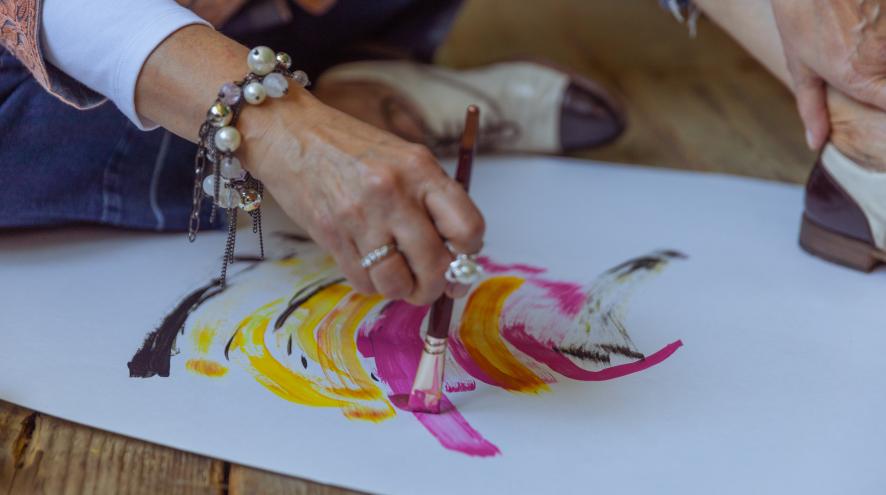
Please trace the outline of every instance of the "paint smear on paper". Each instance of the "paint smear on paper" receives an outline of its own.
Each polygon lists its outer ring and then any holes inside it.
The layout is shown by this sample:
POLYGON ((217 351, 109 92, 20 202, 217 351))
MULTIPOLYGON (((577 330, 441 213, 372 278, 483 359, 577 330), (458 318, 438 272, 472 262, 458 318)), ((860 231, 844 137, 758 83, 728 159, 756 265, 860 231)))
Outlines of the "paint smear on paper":
MULTIPOLYGON (((172 357, 180 354, 185 370, 208 378, 222 379, 241 368, 277 397, 302 406, 338 409, 347 419, 374 422, 387 420, 402 412, 415 419, 446 449, 477 457, 501 455, 499 448, 474 428, 445 395, 442 415, 401 411, 394 398, 408 395, 421 356, 423 324, 429 309, 357 294, 334 269, 327 256, 308 253, 272 261, 250 260, 250 265, 232 277, 223 292, 216 279, 185 297, 146 338, 129 363, 131 377, 169 376, 172 357)), ((647 369, 670 357, 682 343, 677 340, 647 357, 636 348, 625 327, 628 300, 640 284, 683 255, 674 251, 659 251, 618 264, 587 285, 541 277, 547 270, 522 264, 503 264, 482 258, 488 276, 476 286, 453 319, 445 385, 445 393, 476 393, 478 380, 508 393, 541 395, 563 379, 587 381, 608 380, 647 369)), ((485 387, 482 393, 494 393, 496 389, 485 387)))
POLYGON ((500 323, 505 303, 510 295, 518 289, 525 281, 521 278, 510 276, 498 276, 481 282, 469 296, 457 333, 450 338, 453 354, 461 366, 473 375, 487 383, 498 386, 510 391, 529 393, 536 393, 549 390, 548 383, 513 356, 502 339, 500 333, 500 323))
MULTIPOLYGON (((282 304, 282 300, 277 300, 263 307, 248 317, 239 325, 229 346, 229 354, 234 355, 238 350, 246 356, 251 371, 256 380, 277 395, 291 402, 316 407, 338 407, 347 418, 375 421, 381 421, 394 416, 394 410, 381 391, 362 369, 353 369, 353 363, 357 362, 354 335, 358 322, 343 321, 341 325, 333 325, 329 332, 350 332, 351 346, 339 346, 334 349, 334 356, 326 355, 323 347, 319 346, 320 362, 325 378, 312 377, 286 366, 272 354, 265 343, 270 323, 282 304)), ((360 305, 362 296, 355 296, 354 300, 360 305)))
MULTIPOLYGON (((420 332, 422 322, 428 311, 428 307, 416 307, 404 302, 392 302, 387 305, 372 326, 361 331, 361 336, 367 339, 370 345, 362 347, 372 353, 366 357, 374 357, 380 379, 391 387, 391 396, 404 396, 409 394, 421 356, 423 344, 420 332)), ((396 404, 399 408, 412 414, 446 448, 474 456, 486 457, 495 455, 500 453, 499 449, 487 440, 469 424, 444 394, 441 403, 441 414, 433 414, 408 411, 404 404, 396 404)))
POLYGON ((199 326, 194 332, 194 344, 196 351, 204 354, 208 352, 213 340, 215 333, 215 329, 207 324, 203 326, 199 326))
POLYGON ((191 358, 186 363, 186 369, 197 374, 209 377, 219 377, 223 376, 227 373, 228 369, 227 367, 213 360, 203 359, 197 359, 191 358))

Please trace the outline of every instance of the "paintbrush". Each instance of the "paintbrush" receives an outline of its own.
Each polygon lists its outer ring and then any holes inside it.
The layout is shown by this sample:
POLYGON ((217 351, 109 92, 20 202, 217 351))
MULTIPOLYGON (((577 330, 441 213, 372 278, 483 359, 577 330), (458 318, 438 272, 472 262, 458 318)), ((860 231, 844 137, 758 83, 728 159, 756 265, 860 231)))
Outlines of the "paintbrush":
MULTIPOLYGON (((412 411, 432 413, 436 414, 440 412, 448 336, 454 300, 444 293, 431 307, 429 321, 422 354, 408 401, 407 408, 412 411)), ((460 143, 456 173, 456 181, 463 186, 466 192, 469 190, 470 180, 479 124, 479 108, 472 105, 467 108, 464 131, 460 143)))

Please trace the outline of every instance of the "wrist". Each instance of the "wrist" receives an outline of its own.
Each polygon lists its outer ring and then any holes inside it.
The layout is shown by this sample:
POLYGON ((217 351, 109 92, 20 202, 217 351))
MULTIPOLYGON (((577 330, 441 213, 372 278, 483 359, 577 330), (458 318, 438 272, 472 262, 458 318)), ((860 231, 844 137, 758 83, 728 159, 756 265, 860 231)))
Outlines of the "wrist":
POLYGON ((296 85, 290 85, 290 90, 286 95, 275 100, 274 105, 246 106, 241 113, 237 125, 242 137, 242 143, 237 153, 243 157, 243 166, 255 177, 265 182, 273 182, 273 178, 279 170, 293 165, 303 153, 305 142, 303 138, 315 119, 311 118, 322 104, 305 89, 296 85))
POLYGON ((142 68, 136 84, 135 105, 139 114, 178 135, 193 142, 197 140, 198 130, 206 115, 206 110, 211 104, 219 87, 224 83, 242 78, 245 69, 244 62, 249 49, 209 27, 201 25, 190 25, 176 31, 160 44, 150 55, 142 68))

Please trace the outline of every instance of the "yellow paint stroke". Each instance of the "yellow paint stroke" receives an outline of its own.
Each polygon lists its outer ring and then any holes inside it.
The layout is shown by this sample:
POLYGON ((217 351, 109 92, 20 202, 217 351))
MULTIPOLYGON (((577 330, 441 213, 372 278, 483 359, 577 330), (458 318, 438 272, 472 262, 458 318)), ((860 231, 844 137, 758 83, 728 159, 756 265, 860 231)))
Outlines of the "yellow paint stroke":
MULTIPOLYGON (((239 325, 230 345, 229 352, 240 351, 245 355, 257 381, 283 399, 300 404, 317 407, 338 407, 346 417, 377 422, 395 416, 396 412, 378 387, 366 376, 366 381, 378 391, 374 394, 342 394, 341 386, 332 387, 327 383, 296 372, 288 368, 274 357, 267 347, 266 336, 269 327, 283 305, 283 299, 278 299, 263 306, 243 320, 239 325)), ((344 372, 354 373, 353 381, 361 386, 365 385, 362 376, 366 375, 356 356, 356 344, 354 340, 356 327, 367 312, 360 312, 358 307, 357 314, 350 315, 357 320, 351 333, 350 348, 344 351, 339 350, 335 352, 349 352, 353 347, 353 362, 349 359, 345 361, 344 372), (350 368, 354 361, 357 365, 356 369, 350 368)), ((320 350, 320 363, 328 380, 329 370, 323 365, 325 352, 320 350)), ((335 360, 326 359, 327 365, 334 364, 335 360)), ((351 324, 351 319, 346 317, 345 324, 351 324)))
POLYGON ((200 326, 194 331, 193 338, 196 351, 203 354, 209 353, 208 352, 216 332, 216 328, 205 324, 200 326))
POLYGON ((331 379, 335 377, 341 386, 333 389, 340 396, 364 400, 374 400, 383 398, 384 394, 366 372, 357 354, 356 333, 360 324, 371 310, 384 299, 380 296, 365 296, 354 293, 341 305, 335 308, 323 322, 317 332, 317 339, 320 350, 320 364, 331 379))
POLYGON ((306 376, 295 373, 276 360, 265 345, 265 335, 272 318, 282 304, 284 299, 277 299, 263 306, 247 317, 239 324, 231 343, 228 354, 238 350, 245 355, 257 381, 283 399, 303 405, 318 407, 338 407, 343 408, 349 405, 348 402, 325 393, 322 384, 306 376))
POLYGON ((194 373, 210 377, 219 377, 223 376, 227 373, 228 369, 227 367, 213 360, 195 358, 191 358, 186 363, 186 369, 194 373))
POLYGON ((329 277, 334 273, 336 266, 332 257, 327 255, 314 260, 310 263, 306 263, 303 259, 294 257, 273 262, 279 267, 291 269, 291 274, 298 280, 300 285, 305 286, 323 278, 329 277))
POLYGON ((500 336, 499 327, 503 308, 508 297, 522 285, 524 279, 508 276, 489 278, 476 288, 467 301, 459 328, 459 339, 475 364, 499 385, 508 390, 527 393, 537 393, 549 390, 548 385, 538 376, 514 357, 500 336))
POLYGON ((325 288, 306 301, 296 312, 299 316, 305 315, 297 329, 296 334, 298 345, 309 359, 319 363, 320 359, 315 332, 319 324, 323 321, 351 290, 347 285, 337 284, 325 288))

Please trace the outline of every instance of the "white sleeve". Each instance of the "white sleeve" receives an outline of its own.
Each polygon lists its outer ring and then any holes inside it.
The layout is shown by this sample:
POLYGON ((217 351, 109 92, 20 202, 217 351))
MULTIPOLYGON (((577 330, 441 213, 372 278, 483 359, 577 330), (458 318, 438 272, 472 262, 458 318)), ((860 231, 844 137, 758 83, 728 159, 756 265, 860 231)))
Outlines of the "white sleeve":
POLYGON ((107 97, 142 131, 157 128, 156 124, 138 115, 135 108, 135 87, 142 66, 154 49, 173 32, 189 24, 210 24, 174 0, 94 0, 87 2, 75 0, 43 0, 41 40, 44 57, 51 64, 88 87, 107 97))

